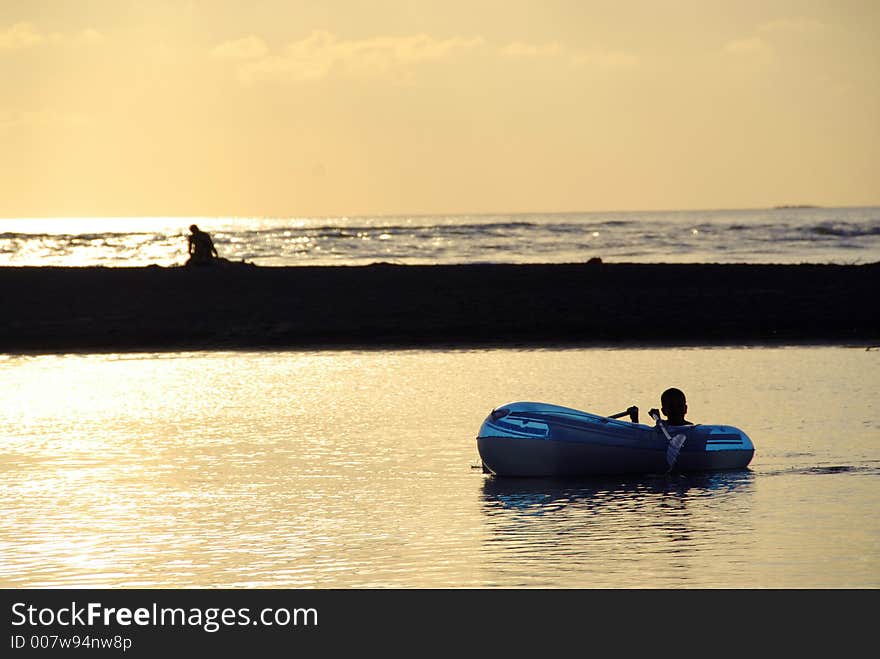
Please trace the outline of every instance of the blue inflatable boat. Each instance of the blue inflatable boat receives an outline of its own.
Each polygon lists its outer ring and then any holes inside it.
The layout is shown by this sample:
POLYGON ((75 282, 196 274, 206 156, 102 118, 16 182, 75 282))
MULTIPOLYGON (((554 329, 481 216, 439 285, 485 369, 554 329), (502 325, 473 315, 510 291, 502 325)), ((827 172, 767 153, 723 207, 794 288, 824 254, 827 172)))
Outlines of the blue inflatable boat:
POLYGON ((692 472, 743 469, 749 464, 754 454, 754 445, 744 432, 732 426, 706 425, 667 426, 660 422, 652 426, 617 419, 624 414, 608 417, 550 404, 531 402, 514 402, 495 408, 482 423, 477 438, 478 448, 485 470, 499 476, 561 476, 664 473, 669 471, 692 472))

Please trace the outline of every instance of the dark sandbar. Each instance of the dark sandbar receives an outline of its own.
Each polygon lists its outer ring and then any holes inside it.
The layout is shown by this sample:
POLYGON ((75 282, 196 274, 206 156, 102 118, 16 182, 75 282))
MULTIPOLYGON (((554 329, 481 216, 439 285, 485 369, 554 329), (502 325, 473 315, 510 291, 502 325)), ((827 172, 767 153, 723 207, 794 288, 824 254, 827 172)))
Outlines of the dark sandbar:
POLYGON ((0 352, 35 352, 263 348, 618 345, 767 345, 812 343, 877 344, 880 340, 880 264, 839 266, 828 265, 594 264, 409 266, 379 264, 360 267, 262 267, 239 265, 217 268, 0 268, 0 352))

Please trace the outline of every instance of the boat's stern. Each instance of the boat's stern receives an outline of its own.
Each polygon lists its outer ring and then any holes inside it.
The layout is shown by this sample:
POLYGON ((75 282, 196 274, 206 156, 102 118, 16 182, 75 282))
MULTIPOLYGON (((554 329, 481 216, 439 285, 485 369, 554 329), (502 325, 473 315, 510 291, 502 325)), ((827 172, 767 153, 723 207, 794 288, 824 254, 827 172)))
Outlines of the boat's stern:
POLYGON ((723 425, 696 425, 689 429, 672 427, 669 432, 683 430, 688 437, 675 468, 686 471, 690 470, 699 471, 741 469, 747 467, 754 455, 755 449, 753 442, 745 432, 736 427, 723 425))

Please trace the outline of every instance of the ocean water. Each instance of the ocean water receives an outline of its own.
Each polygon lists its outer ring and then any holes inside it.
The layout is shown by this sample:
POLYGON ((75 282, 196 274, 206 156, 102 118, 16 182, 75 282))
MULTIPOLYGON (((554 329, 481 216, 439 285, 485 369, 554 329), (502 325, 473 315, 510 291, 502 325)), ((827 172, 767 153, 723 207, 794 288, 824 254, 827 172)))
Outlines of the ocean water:
POLYGON ((880 349, 829 347, 771 348, 234 352, 91 355, 0 356, 0 587, 527 588, 877 588, 880 581, 880 349), (646 412, 668 385, 686 390, 693 421, 734 425, 749 433, 758 450, 748 470, 710 474, 593 479, 498 479, 481 473, 475 439, 478 427, 492 407, 514 400, 540 400, 610 415, 636 403, 646 412))
POLYGON ((740 210, 429 216, 309 218, 100 218, 0 219, 0 266, 173 266, 185 263, 187 227, 194 222, 213 235, 221 257, 268 266, 311 265, 363 265, 376 262, 411 264, 582 262, 594 256, 610 262, 825 263, 854 264, 880 262, 880 207, 861 208, 786 208, 759 210, 740 210))

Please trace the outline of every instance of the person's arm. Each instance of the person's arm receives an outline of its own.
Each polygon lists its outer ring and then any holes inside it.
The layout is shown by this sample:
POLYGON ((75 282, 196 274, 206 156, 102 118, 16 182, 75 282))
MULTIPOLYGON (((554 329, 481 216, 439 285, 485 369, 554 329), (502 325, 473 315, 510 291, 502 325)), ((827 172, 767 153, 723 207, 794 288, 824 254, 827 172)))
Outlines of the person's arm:
POLYGON ((194 247, 194 243, 193 238, 192 236, 188 236, 188 255, 192 255, 194 247))
POLYGON ((212 238, 210 241, 211 249, 211 251, 213 254, 215 258, 219 258, 219 255, 217 250, 214 244, 212 238))

